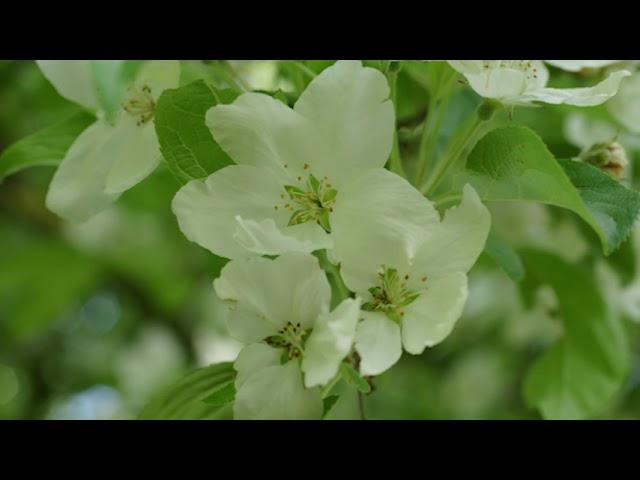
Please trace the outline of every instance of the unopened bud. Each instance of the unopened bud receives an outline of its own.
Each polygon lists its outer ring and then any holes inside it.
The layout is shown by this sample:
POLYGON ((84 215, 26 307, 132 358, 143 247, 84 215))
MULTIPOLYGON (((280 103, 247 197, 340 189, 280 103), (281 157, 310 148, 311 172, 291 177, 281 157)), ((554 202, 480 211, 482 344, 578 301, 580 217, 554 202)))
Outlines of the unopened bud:
POLYGON ((623 147, 615 141, 597 143, 581 153, 580 157, 584 162, 595 166, 605 171, 618 180, 622 178, 623 172, 628 165, 628 161, 626 153, 623 147))

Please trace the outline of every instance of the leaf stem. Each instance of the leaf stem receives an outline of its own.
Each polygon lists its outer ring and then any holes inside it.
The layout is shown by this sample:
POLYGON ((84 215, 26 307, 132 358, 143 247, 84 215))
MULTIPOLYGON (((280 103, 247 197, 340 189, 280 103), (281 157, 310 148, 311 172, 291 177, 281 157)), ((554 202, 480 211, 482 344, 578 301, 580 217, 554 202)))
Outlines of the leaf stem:
POLYGON ((456 72, 452 70, 445 70, 441 75, 434 80, 434 86, 430 94, 426 120, 424 123, 422 135, 420 143, 417 164, 414 179, 414 185, 419 186, 424 181, 424 177, 427 171, 427 165, 432 158, 436 150, 438 137, 446 111, 446 107, 453 88, 456 72))

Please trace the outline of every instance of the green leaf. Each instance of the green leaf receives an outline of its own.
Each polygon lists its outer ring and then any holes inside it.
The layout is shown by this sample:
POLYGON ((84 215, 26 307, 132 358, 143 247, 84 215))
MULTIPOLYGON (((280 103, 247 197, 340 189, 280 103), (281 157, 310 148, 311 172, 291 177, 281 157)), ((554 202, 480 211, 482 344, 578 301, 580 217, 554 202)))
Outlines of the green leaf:
POLYGON ((164 91, 157 102, 155 113, 155 126, 162 152, 169 168, 180 183, 184 184, 191 180, 204 178, 218 170, 233 163, 231 159, 214 140, 205 122, 206 112, 215 105, 232 103, 238 94, 230 89, 218 90, 199 80, 182 87, 164 91))
POLYGON ((613 247, 610 252, 616 249, 628 238, 634 223, 640 211, 640 194, 625 187, 609 175, 594 166, 573 160, 559 160, 560 164, 579 193, 585 205, 613 247))
POLYGON ((640 207, 640 195, 617 183, 606 174, 591 166, 570 161, 557 161, 540 138, 528 128, 519 126, 509 126, 492 130, 478 142, 468 158, 465 172, 456 178, 459 187, 466 182, 472 183, 484 201, 533 201, 562 207, 573 211, 592 227, 599 237, 605 254, 613 252, 629 234, 640 207))
POLYGON ((492 260, 513 280, 517 282, 524 278, 524 267, 521 259, 515 251, 507 244, 501 240, 492 229, 489 235, 485 247, 485 251, 492 260))
POLYGON ((204 399, 203 402, 213 406, 222 406, 232 402, 235 398, 236 391, 233 379, 225 385, 221 387, 213 393, 204 399))
POLYGON ((362 393, 366 394, 370 392, 371 388, 369 384, 349 363, 343 362, 341 365, 341 373, 343 378, 350 384, 356 387, 356 389, 362 393))
POLYGON ((139 415, 139 419, 214 419, 219 418, 225 414, 224 405, 216 402, 209 404, 204 401, 233 381, 235 374, 232 362, 225 362, 194 370, 153 399, 144 407, 139 415))
POLYGON ((328 414, 335 404, 340 397, 339 395, 331 395, 323 399, 323 411, 322 418, 323 418, 328 414))
POLYGON ((106 114, 107 121, 114 120, 121 107, 127 88, 133 81, 144 61, 136 60, 100 60, 98 61, 91 61, 91 68, 98 98, 100 105, 106 114))
POLYGON ((6 176, 17 172, 28 167, 41 166, 55 166, 61 162, 70 146, 80 133, 95 121, 95 117, 89 113, 81 111, 60 122, 24 138, 7 148, 0 156, 0 181, 6 176))
POLYGON ((535 284, 547 284, 555 291, 564 328, 564 336, 538 359, 527 375, 524 387, 525 399, 529 405, 538 408, 546 419, 579 419, 592 417, 601 413, 624 383, 630 367, 630 359, 628 341, 620 318, 609 310, 593 278, 592 272, 568 263, 556 255, 536 250, 527 250, 522 253, 528 277, 535 284))

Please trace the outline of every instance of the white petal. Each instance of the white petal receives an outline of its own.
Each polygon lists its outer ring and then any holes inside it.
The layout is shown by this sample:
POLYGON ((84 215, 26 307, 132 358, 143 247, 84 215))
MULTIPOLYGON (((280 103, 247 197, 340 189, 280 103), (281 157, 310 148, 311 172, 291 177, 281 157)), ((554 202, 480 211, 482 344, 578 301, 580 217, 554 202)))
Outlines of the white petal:
POLYGON ((105 193, 105 182, 114 159, 105 148, 115 131, 114 127, 104 122, 98 121, 81 133, 71 146, 57 170, 50 184, 46 200, 47 207, 56 214, 68 220, 81 223, 110 205, 118 198, 119 193, 105 193))
POLYGON ((238 389, 242 386, 248 377, 255 373, 259 373, 263 369, 274 366, 280 365, 280 360, 281 352, 277 349, 271 347, 263 343, 253 343, 242 348, 237 357, 234 363, 234 368, 237 372, 235 383, 238 389))
POLYGON ((228 301, 230 311, 227 317, 226 325, 230 336, 242 343, 247 344, 261 341, 274 334, 278 326, 266 321, 263 315, 251 308, 233 301, 228 301))
POLYGON ((310 165, 314 174, 322 173, 314 170, 329 157, 330 152, 322 142, 318 133, 306 119, 279 101, 265 94, 253 93, 246 93, 238 97, 232 105, 217 105, 207 112, 206 123, 215 139, 237 164, 269 168, 286 184, 293 184, 296 177, 305 173, 310 167, 305 168, 305 164, 310 165))
POLYGON ((405 269, 418 248, 423 242, 430 229, 438 223, 438 214, 430 202, 403 178, 383 169, 373 169, 363 173, 339 192, 331 220, 334 243, 333 256, 341 262, 343 279, 350 290, 363 293, 376 282, 376 274, 382 264, 400 269, 405 269))
POLYGON ((481 60, 447 60, 450 66, 460 73, 466 75, 473 74, 477 74, 481 73, 484 69, 484 62, 481 60))
POLYGON ((298 361, 290 361, 284 365, 270 366, 247 376, 237 390, 234 403, 234 419, 320 419, 323 407, 319 389, 305 389, 298 361))
POLYGON ((362 312, 363 320, 358 324, 355 345, 357 351, 361 358, 360 367, 361 374, 371 376, 381 374, 395 364, 400 359, 402 352, 401 335, 399 325, 388 318, 382 313, 376 312, 362 312))
POLYGON ((465 76, 476 93, 483 97, 503 100, 507 100, 520 97, 527 89, 527 79, 525 74, 519 70, 507 68, 494 68, 478 74, 469 74, 465 76))
POLYGON ((409 288, 413 289, 422 288, 421 284, 424 277, 428 280, 438 278, 453 272, 467 272, 473 265, 483 250, 490 228, 490 213, 480 200, 474 189, 469 185, 465 185, 463 192, 463 198, 459 206, 448 209, 441 224, 433 230, 432 235, 420 248, 414 257, 409 288))
POLYGON ((271 218, 259 221, 251 220, 246 220, 241 217, 236 216, 237 228, 233 237, 235 241, 248 251, 260 255, 277 255, 287 252, 298 252, 309 253, 321 249, 332 248, 333 242, 330 236, 316 223, 312 222, 279 228, 271 218))
POLYGON ((331 295, 330 285, 323 270, 319 266, 317 258, 311 255, 296 253, 287 253, 273 260, 257 257, 231 261, 222 269, 220 277, 213 283, 219 297, 225 300, 233 300, 262 316, 264 321, 272 325, 274 333, 288 322, 301 324, 303 328, 311 328, 319 315, 328 311, 331 295))
POLYGON ((324 159, 328 169, 322 174, 328 176, 336 185, 365 169, 383 167, 388 159, 392 147, 395 117, 393 106, 389 98, 390 90, 385 76, 376 69, 363 67, 360 61, 338 61, 315 78, 301 95, 294 107, 295 111, 307 118, 320 133, 325 144, 330 146, 330 156, 324 159))
POLYGON ((282 229, 288 224, 290 214, 281 207, 283 202, 279 195, 286 193, 278 180, 269 170, 245 165, 232 165, 224 168, 209 176, 205 181, 193 180, 179 190, 172 202, 172 208, 183 234, 190 240, 206 248, 215 254, 228 258, 240 258, 248 256, 249 252, 233 238, 238 230, 238 224, 236 217, 240 216, 244 220, 262 221, 270 218, 282 229), (277 205, 281 206, 276 210, 277 205))
POLYGON ((565 104, 577 106, 594 106, 602 104, 614 96, 617 92, 622 79, 631 75, 627 70, 620 70, 610 74, 605 80, 592 87, 559 89, 557 88, 544 88, 537 90, 528 92, 520 97, 520 101, 531 102, 537 101, 552 104, 565 104))
POLYGON ((146 62, 140 69, 134 82, 141 87, 146 86, 150 88, 152 97, 156 101, 164 90, 176 88, 179 86, 180 74, 180 62, 176 60, 152 60, 146 62))
POLYGON ((457 320, 461 316, 468 293, 467 284, 467 278, 464 273, 456 272, 440 278, 426 281, 426 290, 412 303, 405 308, 402 324, 402 340, 405 350, 413 354, 421 354, 426 347, 435 345, 445 339, 452 330, 457 320))
POLYGON ((312 333, 306 342, 304 356, 302 363, 302 370, 305 374, 305 387, 312 387, 327 384, 337 373, 341 362, 351 350, 360 313, 360 300, 352 299, 346 299, 330 313, 322 314, 316 322, 312 333))
POLYGON ((112 156, 112 164, 105 182, 105 192, 109 194, 119 194, 134 186, 154 171, 162 158, 153 123, 149 123, 142 125, 137 125, 136 120, 127 115, 123 115, 119 120, 110 139, 104 146, 105 154, 112 156))
POLYGON ((561 69, 572 72, 577 72, 586 68, 596 69, 605 67, 618 62, 621 60, 546 60, 547 63, 561 69))
POLYGON ((622 84, 617 95, 612 98, 608 104, 609 109, 614 118, 630 131, 634 133, 640 133, 640 74, 636 74, 622 84))
POLYGON ((53 85, 60 95, 72 101, 90 109, 98 109, 98 100, 94 82, 92 76, 90 64, 90 60, 36 60, 37 64, 45 76, 53 85))

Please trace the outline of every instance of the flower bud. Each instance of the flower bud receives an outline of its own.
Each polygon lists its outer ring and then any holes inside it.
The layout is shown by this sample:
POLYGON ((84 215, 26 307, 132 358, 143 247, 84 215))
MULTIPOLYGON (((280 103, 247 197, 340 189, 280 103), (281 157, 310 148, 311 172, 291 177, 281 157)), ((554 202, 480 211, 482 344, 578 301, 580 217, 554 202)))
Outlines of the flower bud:
POLYGON ((596 143, 581 153, 580 158, 585 162, 595 166, 605 171, 618 180, 622 178, 623 171, 628 166, 628 161, 626 153, 623 147, 613 139, 612 141, 596 143))

